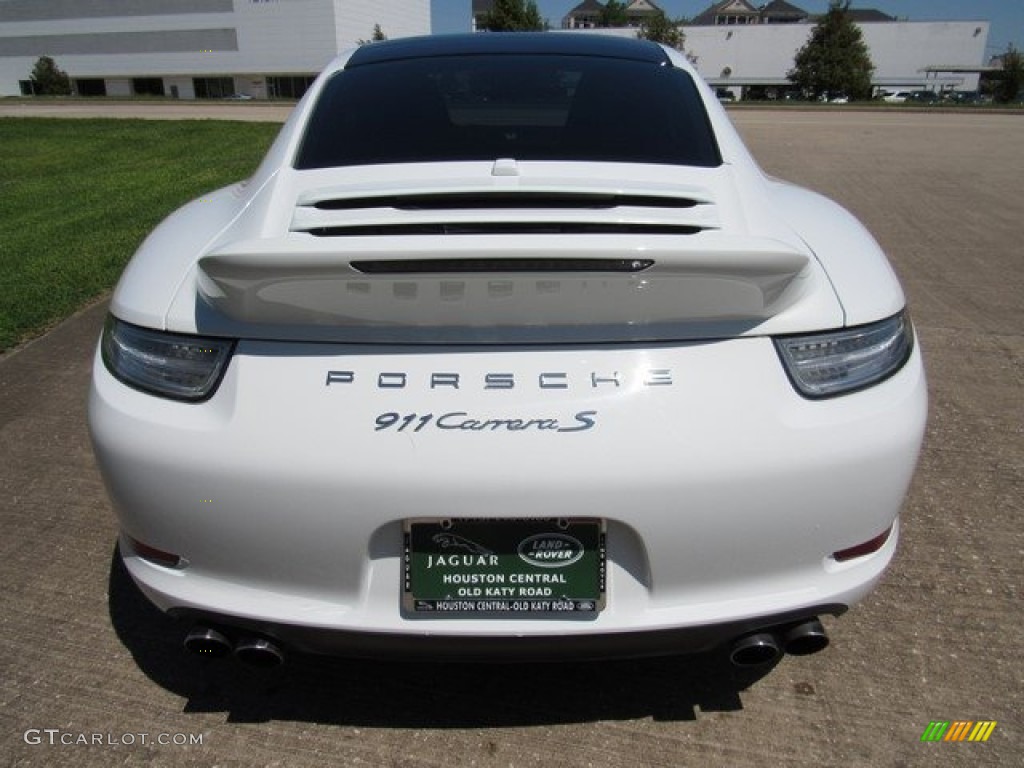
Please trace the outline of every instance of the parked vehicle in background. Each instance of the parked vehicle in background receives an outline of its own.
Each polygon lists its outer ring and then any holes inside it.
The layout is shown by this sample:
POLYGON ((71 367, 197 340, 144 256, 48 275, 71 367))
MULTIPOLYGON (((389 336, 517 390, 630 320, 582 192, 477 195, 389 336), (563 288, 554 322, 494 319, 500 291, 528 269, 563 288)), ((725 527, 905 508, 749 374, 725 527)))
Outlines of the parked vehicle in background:
POLYGON ((887 103, 905 103, 910 96, 910 92, 906 91, 885 91, 882 96, 882 100, 887 103))

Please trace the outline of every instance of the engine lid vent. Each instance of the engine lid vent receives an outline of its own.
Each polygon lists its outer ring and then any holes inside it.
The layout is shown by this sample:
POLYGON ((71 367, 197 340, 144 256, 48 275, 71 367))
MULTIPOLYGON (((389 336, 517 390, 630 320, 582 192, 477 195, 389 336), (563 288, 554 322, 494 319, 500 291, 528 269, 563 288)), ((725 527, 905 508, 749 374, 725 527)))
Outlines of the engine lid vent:
POLYGON ((627 191, 528 190, 432 191, 374 195, 356 192, 346 195, 326 191, 303 194, 293 216, 290 231, 321 237, 440 236, 465 235, 572 235, 591 234, 690 235, 720 227, 717 208, 706 196, 683 194, 655 194, 627 191))

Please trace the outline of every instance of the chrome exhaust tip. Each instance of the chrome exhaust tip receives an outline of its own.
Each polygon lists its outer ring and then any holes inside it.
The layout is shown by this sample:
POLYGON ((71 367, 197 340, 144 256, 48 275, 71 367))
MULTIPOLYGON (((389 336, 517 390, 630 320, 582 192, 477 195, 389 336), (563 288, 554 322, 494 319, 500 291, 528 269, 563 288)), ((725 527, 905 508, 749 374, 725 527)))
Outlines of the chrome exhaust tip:
POLYGON ((783 648, 787 654, 799 656, 816 653, 827 647, 830 641, 823 626, 817 618, 813 618, 789 629, 783 636, 783 648))
POLYGON ((235 646, 234 652, 239 661, 249 666, 264 669, 280 666, 284 661, 284 655, 278 646, 269 640, 259 637, 246 637, 235 646))
POLYGON ((751 667, 764 665, 774 662, 781 656, 782 652, 774 635, 767 632, 762 632, 743 637, 734 642, 729 657, 733 664, 740 667, 751 667))
POLYGON ((199 656, 210 658, 219 658, 230 654, 232 650, 232 643, 224 634, 217 630, 209 627, 197 626, 189 631, 184 640, 184 646, 186 650, 199 656))

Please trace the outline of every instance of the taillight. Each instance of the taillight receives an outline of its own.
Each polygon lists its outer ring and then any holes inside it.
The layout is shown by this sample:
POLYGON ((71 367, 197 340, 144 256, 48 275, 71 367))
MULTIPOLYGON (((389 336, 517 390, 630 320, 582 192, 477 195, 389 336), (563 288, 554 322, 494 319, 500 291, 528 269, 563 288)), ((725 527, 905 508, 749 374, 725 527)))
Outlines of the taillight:
POLYGON ((114 376, 129 386, 160 396, 178 400, 197 402, 209 398, 217 388, 232 354, 235 341, 162 332, 131 325, 109 316, 105 326, 101 345, 102 357, 107 368, 114 376))
POLYGON ((896 373, 909 358, 913 347, 913 330, 907 314, 903 312, 885 320, 872 324, 823 333, 775 338, 774 342, 793 385, 804 396, 810 398, 825 398, 853 392, 880 382, 896 373))

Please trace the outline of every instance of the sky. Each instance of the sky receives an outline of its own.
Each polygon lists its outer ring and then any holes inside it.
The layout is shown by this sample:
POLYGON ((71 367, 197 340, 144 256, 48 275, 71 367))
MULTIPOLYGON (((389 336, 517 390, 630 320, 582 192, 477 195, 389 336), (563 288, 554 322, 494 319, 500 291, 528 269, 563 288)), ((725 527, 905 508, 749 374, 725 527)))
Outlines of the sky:
MULTIPOLYGON (((851 6, 861 8, 875 8, 896 17, 913 21, 957 20, 966 21, 986 20, 990 22, 990 28, 986 58, 1004 52, 1010 43, 1019 50, 1024 49, 1024 0, 854 0, 851 6)), ((433 33, 469 32, 471 0, 432 0, 433 33)), ((671 17, 692 17, 709 7, 714 0, 654 0, 671 17)), ((562 17, 581 0, 536 0, 541 13, 554 28, 560 26, 562 17)), ((828 9, 829 0, 788 0, 793 4, 811 13, 821 13, 828 9)), ((756 5, 768 0, 755 0, 756 5)))

